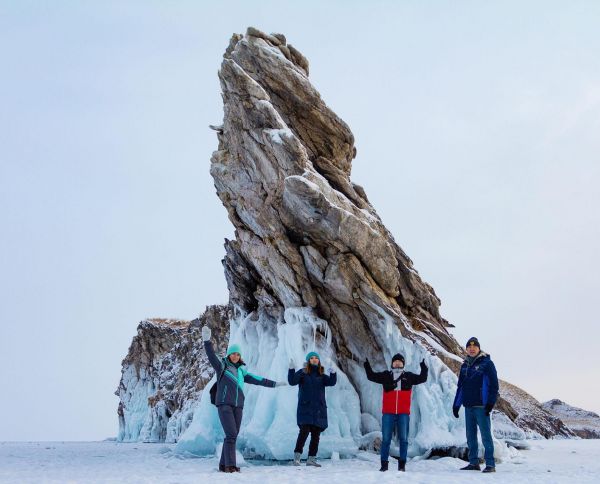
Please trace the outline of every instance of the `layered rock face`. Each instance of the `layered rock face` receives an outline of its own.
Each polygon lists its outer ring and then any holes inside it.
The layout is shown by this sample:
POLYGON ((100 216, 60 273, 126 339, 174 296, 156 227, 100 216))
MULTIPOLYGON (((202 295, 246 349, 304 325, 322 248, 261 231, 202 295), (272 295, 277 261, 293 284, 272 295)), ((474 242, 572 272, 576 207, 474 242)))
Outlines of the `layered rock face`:
POLYGON ((350 180, 351 165, 356 153, 353 136, 349 128, 323 101, 308 79, 308 61, 280 35, 267 35, 249 28, 246 36, 234 35, 225 54, 219 75, 223 92, 224 122, 218 129, 219 149, 212 156, 211 171, 217 191, 236 229, 236 240, 227 242, 226 275, 233 305, 246 312, 267 310, 274 319, 281 318, 284 310, 291 307, 308 307, 329 323, 340 365, 347 370, 346 360, 357 354, 388 366, 388 324, 398 329, 403 337, 419 343, 452 367, 461 348, 447 330, 448 324, 439 314, 440 301, 431 287, 421 279, 412 262, 396 243, 369 202, 362 188, 350 180))
POLYGON ((151 319, 140 322, 126 358, 122 361, 122 376, 116 394, 120 400, 118 408, 119 424, 118 441, 175 442, 181 433, 188 427, 206 384, 214 374, 202 346, 199 328, 205 323, 219 329, 215 334, 216 345, 222 350, 226 347, 228 336, 229 309, 225 306, 210 306, 200 318, 192 321, 165 319, 151 319))
MULTIPOLYGON (((350 180, 351 166, 357 154, 351 129, 327 106, 308 78, 308 61, 279 34, 267 35, 250 27, 245 35, 233 35, 219 71, 224 107, 223 125, 215 127, 220 145, 211 158, 211 171, 217 192, 235 228, 235 240, 226 241, 225 273, 230 294, 230 302, 240 319, 248 318, 270 335, 276 348, 282 344, 282 335, 273 335, 280 324, 315 325, 315 335, 305 334, 285 349, 287 356, 299 356, 313 346, 330 355, 352 389, 360 413, 379 418, 380 402, 372 398, 374 388, 365 378, 361 362, 368 358, 376 367, 387 368, 393 354, 401 350, 415 367, 423 357, 432 365, 431 382, 438 389, 423 393, 424 404, 437 409, 450 408, 454 377, 448 368, 458 368, 461 347, 448 332, 449 325, 439 314, 440 301, 431 286, 423 281, 369 202, 363 189, 350 180)), ((448 411, 444 410, 442 428, 448 445, 454 443, 459 432, 448 411)), ((339 438, 356 438, 366 430, 363 423, 348 422, 349 432, 340 431, 339 438)))

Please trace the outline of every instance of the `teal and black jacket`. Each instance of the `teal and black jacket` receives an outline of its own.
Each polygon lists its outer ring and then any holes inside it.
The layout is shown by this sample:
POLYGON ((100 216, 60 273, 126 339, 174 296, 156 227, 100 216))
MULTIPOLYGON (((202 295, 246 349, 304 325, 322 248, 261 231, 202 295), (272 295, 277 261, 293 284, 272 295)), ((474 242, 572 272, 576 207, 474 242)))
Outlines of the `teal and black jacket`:
POLYGON ((217 381, 216 406, 226 405, 243 408, 245 398, 243 390, 245 383, 270 387, 275 387, 275 382, 271 380, 254 375, 248 372, 244 363, 233 364, 228 358, 220 358, 216 356, 211 342, 205 342, 204 347, 210 363, 216 371, 217 381))

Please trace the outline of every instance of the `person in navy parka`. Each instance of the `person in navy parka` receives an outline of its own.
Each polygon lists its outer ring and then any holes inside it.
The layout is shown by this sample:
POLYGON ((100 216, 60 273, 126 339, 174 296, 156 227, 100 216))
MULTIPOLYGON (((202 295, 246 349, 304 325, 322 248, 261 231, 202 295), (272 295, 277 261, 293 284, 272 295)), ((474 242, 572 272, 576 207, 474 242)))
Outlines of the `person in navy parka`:
POLYGON ((325 386, 335 386, 337 379, 335 370, 330 371, 329 375, 325 375, 325 369, 321 366, 319 355, 315 352, 309 352, 306 357, 306 363, 303 369, 295 371, 294 361, 290 359, 290 366, 288 374, 288 384, 293 385, 299 385, 297 415, 297 423, 300 429, 294 452, 294 464, 299 466, 302 452, 309 433, 311 437, 306 465, 320 467, 316 460, 320 435, 328 426, 326 401, 325 396, 325 386))
POLYGON ((453 415, 458 418, 461 405, 465 407, 465 416, 467 443, 469 450, 469 464, 460 470, 480 470, 478 452, 477 428, 479 428, 485 451, 484 455, 486 466, 483 472, 495 472, 494 448, 491 430, 491 421, 490 415, 498 397, 499 385, 495 366, 489 355, 481 351, 479 342, 477 338, 473 337, 468 340, 466 347, 467 356, 462 364, 459 375, 456 394, 453 406, 453 415))

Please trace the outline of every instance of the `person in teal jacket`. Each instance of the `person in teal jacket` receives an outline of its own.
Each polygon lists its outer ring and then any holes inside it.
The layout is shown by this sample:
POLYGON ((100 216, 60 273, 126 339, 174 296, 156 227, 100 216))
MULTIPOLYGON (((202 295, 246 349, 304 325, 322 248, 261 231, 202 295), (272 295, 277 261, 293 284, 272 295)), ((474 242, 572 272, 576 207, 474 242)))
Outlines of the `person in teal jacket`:
POLYGON ((211 340, 211 329, 205 325, 202 329, 202 338, 207 356, 217 375, 216 404, 219 416, 225 435, 219 466, 219 470, 223 472, 240 472, 240 468, 236 466, 236 441, 240 429, 245 398, 244 391, 244 383, 252 384, 267 387, 286 386, 287 382, 277 382, 249 373, 242 359, 242 352, 240 346, 236 344, 230 345, 225 358, 220 358, 216 355, 211 340))

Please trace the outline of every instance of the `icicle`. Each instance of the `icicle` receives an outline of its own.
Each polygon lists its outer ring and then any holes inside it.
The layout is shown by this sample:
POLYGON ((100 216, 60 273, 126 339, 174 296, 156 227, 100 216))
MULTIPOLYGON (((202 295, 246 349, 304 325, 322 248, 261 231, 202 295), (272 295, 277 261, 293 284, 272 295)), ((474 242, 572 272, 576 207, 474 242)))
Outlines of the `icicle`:
POLYGON ((332 341, 332 334, 327 321, 324 321, 325 329, 325 336, 328 348, 329 347, 331 347, 332 341))

